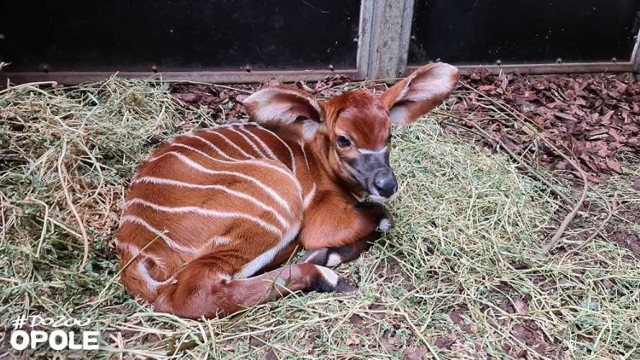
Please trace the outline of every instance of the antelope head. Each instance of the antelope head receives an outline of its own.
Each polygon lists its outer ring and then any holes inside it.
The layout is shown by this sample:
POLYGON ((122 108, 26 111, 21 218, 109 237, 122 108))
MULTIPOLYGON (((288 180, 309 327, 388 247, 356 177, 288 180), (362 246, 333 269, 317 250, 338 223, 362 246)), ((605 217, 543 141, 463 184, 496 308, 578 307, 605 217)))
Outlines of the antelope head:
POLYGON ((372 200, 381 201, 391 198, 397 190, 397 181, 389 162, 392 126, 401 127, 411 124, 439 104, 455 89, 459 76, 458 70, 453 66, 443 63, 434 63, 423 66, 378 96, 364 90, 350 91, 324 101, 319 101, 312 95, 300 90, 286 87, 273 87, 262 90, 248 97, 244 103, 253 119, 267 127, 277 128, 279 133, 287 132, 304 142, 316 144, 311 147, 320 152, 318 157, 323 159, 328 171, 347 185, 352 194, 361 199, 368 195, 372 200))

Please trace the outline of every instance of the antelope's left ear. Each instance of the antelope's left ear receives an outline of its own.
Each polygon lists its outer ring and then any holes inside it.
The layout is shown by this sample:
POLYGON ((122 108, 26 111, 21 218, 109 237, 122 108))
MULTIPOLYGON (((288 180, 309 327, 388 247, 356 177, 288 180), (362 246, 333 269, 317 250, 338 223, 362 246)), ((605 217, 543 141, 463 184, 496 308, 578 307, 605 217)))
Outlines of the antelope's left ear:
POLYGON ((259 91, 246 98, 243 102, 252 119, 259 123, 266 125, 278 123, 283 124, 289 124, 299 121, 311 120, 319 123, 323 121, 323 112, 321 107, 315 97, 308 93, 298 89, 284 86, 278 86, 276 87, 270 87, 259 91))
POLYGON ((419 118, 431 110, 447 98, 450 93, 454 90, 459 78, 459 72, 457 68, 451 65, 444 63, 433 63, 421 67, 407 77, 390 88, 381 95, 381 99, 389 111, 391 120, 395 125, 404 126, 414 122, 419 118))

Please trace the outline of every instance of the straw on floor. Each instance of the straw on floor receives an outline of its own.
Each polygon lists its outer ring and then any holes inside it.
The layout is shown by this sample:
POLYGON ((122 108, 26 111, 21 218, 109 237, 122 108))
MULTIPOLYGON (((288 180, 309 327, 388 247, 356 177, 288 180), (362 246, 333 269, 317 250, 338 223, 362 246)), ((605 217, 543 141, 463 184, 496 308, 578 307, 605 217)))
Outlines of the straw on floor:
MULTIPOLYGON (((555 253, 541 259, 535 257, 556 225, 557 200, 545 185, 519 172, 510 160, 443 134, 437 123, 429 118, 394 134, 392 161, 401 184, 399 197, 389 205, 395 215, 396 227, 360 259, 336 269, 359 287, 360 292, 345 295, 321 294, 296 294, 227 319, 192 321, 152 312, 152 308, 129 297, 119 283, 112 241, 125 188, 136 166, 156 144, 176 133, 216 124, 205 112, 183 107, 171 98, 163 83, 115 79, 64 89, 25 85, 0 92, 0 198, 1 202, 0 263, 1 324, 8 335, 11 321, 22 314, 45 317, 68 316, 91 320, 90 329, 102 331, 102 350, 84 354, 94 358, 260 358, 331 359, 436 358, 449 359, 527 356, 531 358, 629 358, 640 353, 640 262, 612 243, 596 238, 570 257, 555 253)), ((3 340, 0 357, 12 353, 3 340)), ((53 355, 43 350, 34 350, 27 355, 53 355)))

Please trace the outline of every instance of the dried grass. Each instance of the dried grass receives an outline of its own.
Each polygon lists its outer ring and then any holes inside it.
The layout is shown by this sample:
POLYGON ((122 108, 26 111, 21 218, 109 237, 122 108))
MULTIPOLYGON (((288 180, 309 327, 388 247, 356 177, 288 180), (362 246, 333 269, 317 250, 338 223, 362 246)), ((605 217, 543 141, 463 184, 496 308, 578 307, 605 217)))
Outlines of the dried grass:
MULTIPOLYGON (((44 90, 31 86, 16 87, 0 93, 0 171, 2 228, 0 242, 0 291, 2 302, 0 322, 9 331, 11 321, 22 314, 44 316, 65 315, 92 319, 91 330, 103 331, 102 351, 83 354, 94 358, 263 358, 269 354, 279 358, 376 359, 411 357, 445 358, 449 359, 526 356, 533 358, 631 358, 638 355, 640 332, 640 263, 626 251, 597 237, 569 256, 556 252, 542 260, 535 257, 552 231, 558 205, 547 186, 522 175, 506 157, 494 155, 443 134, 435 122, 428 119, 395 134, 392 162, 401 181, 400 195, 390 206, 396 218, 396 228, 358 260, 337 269, 360 287, 360 293, 336 296, 329 294, 297 294, 226 319, 197 322, 151 312, 151 308, 130 299, 117 281, 116 260, 109 241, 117 222, 123 191, 135 167, 156 143, 174 133, 213 123, 204 113, 178 107, 162 84, 112 78, 106 82, 65 89, 44 90), (83 258, 86 243, 88 247, 86 263, 83 258)), ((589 199, 608 202, 605 190, 602 198, 591 192, 589 199)), ((639 199, 625 193, 626 203, 637 204, 639 199)), ((42 349, 27 355, 52 356, 42 349)), ((0 357, 11 354, 4 341, 0 357)))

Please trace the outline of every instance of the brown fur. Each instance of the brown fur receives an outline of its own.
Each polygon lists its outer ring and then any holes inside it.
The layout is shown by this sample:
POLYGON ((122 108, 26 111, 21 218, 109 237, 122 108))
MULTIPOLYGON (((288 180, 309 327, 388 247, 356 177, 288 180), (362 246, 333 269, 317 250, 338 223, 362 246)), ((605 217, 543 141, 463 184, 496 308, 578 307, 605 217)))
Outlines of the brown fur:
POLYGON ((156 310, 192 318, 228 315, 244 308, 276 299, 290 291, 307 290, 340 291, 350 288, 331 271, 319 265, 326 265, 331 253, 341 261, 351 260, 367 247, 368 242, 378 237, 383 220, 392 221, 383 206, 360 204, 368 190, 353 175, 347 164, 362 155, 363 151, 384 151, 389 145, 392 119, 401 125, 410 123, 442 101, 453 89, 457 80, 457 69, 445 64, 432 64, 421 68, 379 97, 363 91, 348 92, 321 103, 305 92, 287 87, 268 88, 249 97, 244 103, 256 124, 222 127, 179 136, 159 147, 139 169, 127 195, 127 206, 117 236, 122 282, 130 293, 154 304, 156 310), (301 248, 311 252, 305 257, 310 263, 294 264, 278 269, 296 251, 301 248), (348 136, 352 145, 344 149, 336 145, 337 136, 348 136))

